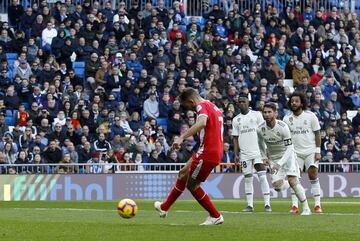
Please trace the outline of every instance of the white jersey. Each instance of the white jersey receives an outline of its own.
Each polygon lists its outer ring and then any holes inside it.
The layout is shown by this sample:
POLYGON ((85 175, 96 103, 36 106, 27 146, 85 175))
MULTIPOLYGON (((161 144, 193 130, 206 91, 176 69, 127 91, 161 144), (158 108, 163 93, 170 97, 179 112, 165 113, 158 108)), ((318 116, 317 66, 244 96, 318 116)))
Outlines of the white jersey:
POLYGON ((266 122, 264 122, 259 126, 257 131, 259 138, 259 145, 263 158, 267 156, 272 160, 277 162, 281 166, 290 161, 296 161, 296 155, 292 144, 291 135, 289 128, 286 123, 280 120, 276 120, 274 128, 271 128, 266 125, 266 122), (266 149, 264 144, 266 144, 267 149, 266 149))
POLYGON ((240 114, 233 118, 232 125, 233 129, 232 130, 232 136, 237 136, 239 145, 240 155, 240 160, 249 160, 254 159, 261 158, 260 150, 258 145, 257 128, 264 120, 261 113, 257 111, 250 110, 246 115, 240 114))
POLYGON ((315 153, 316 149, 315 136, 314 132, 320 130, 320 125, 318 120, 316 116, 313 112, 308 111, 304 111, 298 116, 294 115, 292 112, 288 115, 284 117, 284 122, 287 123, 290 129, 295 150, 298 155, 307 155, 315 153))

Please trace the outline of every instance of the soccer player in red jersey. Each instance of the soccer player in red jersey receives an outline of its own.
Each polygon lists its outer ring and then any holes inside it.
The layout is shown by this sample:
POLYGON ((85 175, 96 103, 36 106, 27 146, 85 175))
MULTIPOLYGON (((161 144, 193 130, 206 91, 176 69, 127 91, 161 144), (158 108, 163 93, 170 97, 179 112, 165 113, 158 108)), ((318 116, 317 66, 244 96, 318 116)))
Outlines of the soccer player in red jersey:
POLYGON ((187 88, 179 95, 179 100, 182 106, 187 109, 196 111, 197 115, 196 123, 187 131, 175 140, 171 148, 178 151, 182 142, 187 138, 199 132, 200 141, 200 145, 197 151, 181 170, 179 171, 178 178, 174 187, 165 201, 161 202, 157 201, 154 205, 156 210, 159 211, 160 217, 165 218, 169 209, 172 205, 183 192, 187 188, 203 208, 209 212, 209 216, 202 225, 216 225, 224 222, 223 216, 217 211, 209 197, 202 188, 200 184, 206 180, 210 173, 221 161, 223 153, 223 119, 222 112, 211 102, 202 98, 194 88, 187 88))

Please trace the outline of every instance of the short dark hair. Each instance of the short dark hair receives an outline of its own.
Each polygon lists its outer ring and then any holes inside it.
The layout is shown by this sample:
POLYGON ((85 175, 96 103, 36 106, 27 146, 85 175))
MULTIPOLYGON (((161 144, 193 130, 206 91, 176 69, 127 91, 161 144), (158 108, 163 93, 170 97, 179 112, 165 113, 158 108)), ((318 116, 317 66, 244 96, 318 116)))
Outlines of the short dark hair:
POLYGON ((294 92, 290 95, 287 105, 287 106, 290 110, 291 105, 291 101, 293 97, 299 97, 302 105, 303 105, 302 109, 305 110, 307 107, 307 98, 304 93, 300 92, 294 92))
POLYGON ((191 98, 196 97, 200 96, 199 95, 199 94, 196 89, 189 87, 187 88, 185 88, 183 92, 179 95, 179 99, 180 103, 183 103, 191 98))
POLYGON ((274 112, 277 111, 277 107, 275 103, 271 102, 267 102, 269 103, 264 104, 263 109, 268 108, 272 109, 274 112))

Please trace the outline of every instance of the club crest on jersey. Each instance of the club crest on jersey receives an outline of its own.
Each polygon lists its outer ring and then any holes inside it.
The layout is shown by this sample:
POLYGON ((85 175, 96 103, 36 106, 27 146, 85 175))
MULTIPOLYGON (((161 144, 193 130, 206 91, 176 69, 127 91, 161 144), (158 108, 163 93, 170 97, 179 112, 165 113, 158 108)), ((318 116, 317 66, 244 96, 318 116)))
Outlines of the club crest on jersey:
POLYGON ((307 120, 304 120, 304 125, 307 125, 307 120))
POLYGON ((289 121, 292 126, 293 124, 293 117, 289 117, 289 121))
POLYGON ((281 136, 280 132, 277 132, 276 134, 277 136, 281 136))
POLYGON ((197 105, 196 110, 198 112, 200 112, 202 108, 202 106, 201 105, 197 105))
POLYGON ((261 130, 263 132, 265 132, 265 127, 262 127, 261 130))
POLYGON ((241 118, 239 118, 238 117, 237 122, 241 122, 241 118))

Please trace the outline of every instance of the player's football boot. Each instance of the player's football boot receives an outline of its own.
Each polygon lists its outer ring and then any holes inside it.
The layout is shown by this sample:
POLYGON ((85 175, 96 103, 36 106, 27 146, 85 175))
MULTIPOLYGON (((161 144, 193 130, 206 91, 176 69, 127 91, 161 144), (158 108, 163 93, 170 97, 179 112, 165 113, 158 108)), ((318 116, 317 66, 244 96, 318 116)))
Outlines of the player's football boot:
POLYGON ((314 208, 314 212, 318 214, 319 214, 323 213, 322 209, 320 205, 316 205, 314 208))
POLYGON ((267 205, 264 207, 264 211, 267 212, 272 212, 272 210, 271 206, 267 205))
POLYGON ((200 224, 201 225, 218 225, 223 223, 224 221, 224 219, 222 215, 221 215, 217 218, 215 218, 210 216, 205 220, 206 221, 200 224))
POLYGON ((292 214, 297 214, 298 212, 299 211, 297 206, 292 206, 290 212, 292 214))
POLYGON ((303 216, 307 216, 312 214, 310 208, 307 208, 303 209, 303 210, 301 214, 303 216))
POLYGON ((253 212, 254 210, 254 208, 250 206, 247 206, 246 208, 241 211, 246 212, 253 212))
POLYGON ((154 204, 155 209, 159 212, 159 214, 160 218, 164 218, 166 217, 168 212, 167 211, 163 211, 161 208, 161 206, 162 202, 156 201, 154 204))

